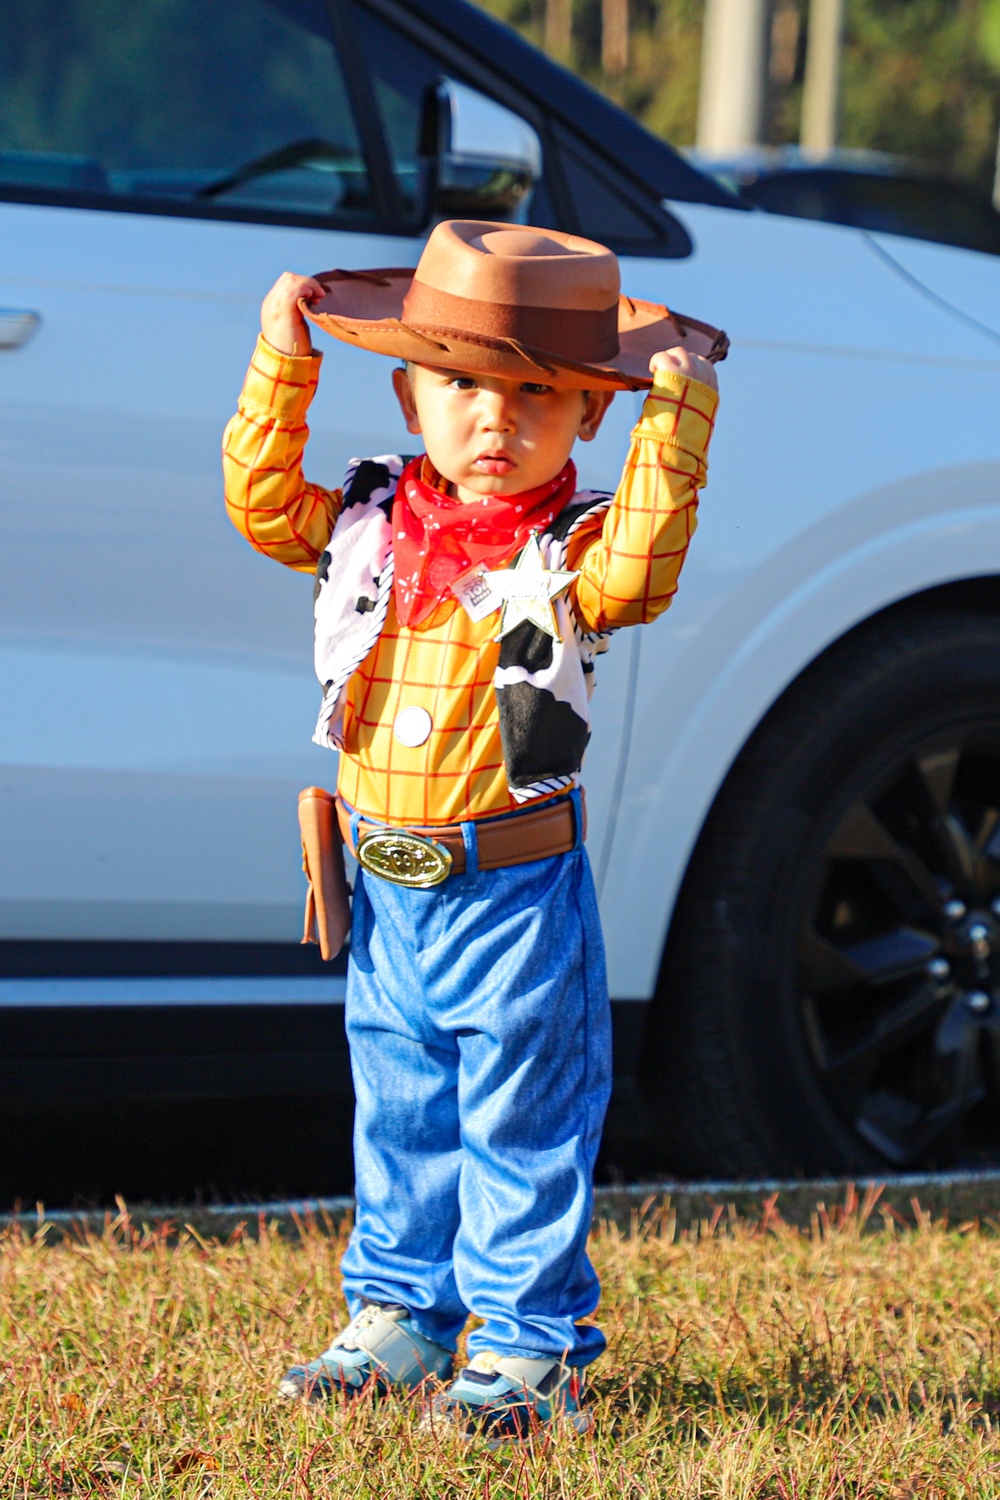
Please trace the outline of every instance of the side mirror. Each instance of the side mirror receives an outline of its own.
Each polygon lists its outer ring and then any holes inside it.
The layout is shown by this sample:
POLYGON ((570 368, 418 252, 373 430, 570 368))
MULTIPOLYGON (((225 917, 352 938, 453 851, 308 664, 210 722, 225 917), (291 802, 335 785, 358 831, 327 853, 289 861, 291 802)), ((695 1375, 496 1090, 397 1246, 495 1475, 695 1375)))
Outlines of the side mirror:
POLYGON ((421 151, 425 164, 427 201, 430 219, 463 218, 525 220, 531 193, 542 172, 542 148, 537 134, 521 117, 475 91, 448 79, 443 79, 429 89, 424 105, 421 151))

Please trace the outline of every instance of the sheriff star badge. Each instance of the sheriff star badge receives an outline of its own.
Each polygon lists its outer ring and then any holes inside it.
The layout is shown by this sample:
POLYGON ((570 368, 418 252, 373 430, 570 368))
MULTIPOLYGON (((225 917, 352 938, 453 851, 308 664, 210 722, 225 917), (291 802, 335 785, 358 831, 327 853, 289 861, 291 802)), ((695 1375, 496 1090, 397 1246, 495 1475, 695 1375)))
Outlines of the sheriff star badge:
POLYGON ((503 600, 499 633, 494 639, 498 641, 527 620, 558 642, 560 638, 552 601, 565 591, 578 575, 576 571, 548 570, 544 564, 538 542, 537 533, 533 532, 513 564, 507 569, 486 573, 484 577, 492 592, 503 600))

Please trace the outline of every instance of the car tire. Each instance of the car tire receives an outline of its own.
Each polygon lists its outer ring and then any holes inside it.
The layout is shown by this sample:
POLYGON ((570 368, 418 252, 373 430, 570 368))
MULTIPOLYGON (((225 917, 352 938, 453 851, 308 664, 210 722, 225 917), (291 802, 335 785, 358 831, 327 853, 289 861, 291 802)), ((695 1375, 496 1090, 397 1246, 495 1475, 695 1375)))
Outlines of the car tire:
POLYGON ((675 1168, 686 1175, 854 1174, 1000 1161, 1000 621, 988 614, 902 610, 879 616, 833 646, 785 692, 746 745, 716 799, 692 857, 674 913, 646 1038, 640 1079, 675 1168))

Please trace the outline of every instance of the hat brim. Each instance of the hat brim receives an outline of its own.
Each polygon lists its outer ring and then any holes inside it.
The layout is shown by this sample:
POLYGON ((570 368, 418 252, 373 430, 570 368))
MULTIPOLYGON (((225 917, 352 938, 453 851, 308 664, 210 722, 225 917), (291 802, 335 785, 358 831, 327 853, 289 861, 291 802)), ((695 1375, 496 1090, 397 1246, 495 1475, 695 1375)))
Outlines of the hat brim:
POLYGON ((561 387, 610 390, 650 388, 649 360, 655 352, 679 345, 716 362, 725 358, 730 343, 723 332, 701 321, 673 312, 663 305, 620 296, 618 314, 619 354, 611 361, 592 364, 575 363, 553 351, 466 330, 410 325, 402 321, 403 302, 414 275, 413 268, 388 268, 357 272, 337 270, 318 273, 315 278, 326 290, 326 296, 310 304, 301 298, 299 308, 312 322, 341 341, 400 360, 502 378, 531 379, 561 387))

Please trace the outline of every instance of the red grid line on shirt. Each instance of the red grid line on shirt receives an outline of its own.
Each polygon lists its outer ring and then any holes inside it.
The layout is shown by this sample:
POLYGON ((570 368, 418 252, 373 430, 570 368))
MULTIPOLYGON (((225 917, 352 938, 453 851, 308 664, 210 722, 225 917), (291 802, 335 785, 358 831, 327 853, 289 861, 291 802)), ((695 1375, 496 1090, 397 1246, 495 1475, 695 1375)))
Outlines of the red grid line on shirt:
POLYGON ((341 791, 350 802, 349 787, 364 808, 388 822, 434 825, 464 817, 469 810, 501 812, 512 805, 506 784, 499 737, 498 713, 492 682, 496 653, 481 649, 489 640, 490 621, 475 625, 453 604, 443 622, 435 615, 429 624, 410 632, 399 627, 392 608, 380 642, 356 673, 362 692, 347 727, 349 756, 344 758, 341 791), (412 752, 396 747, 391 729, 397 712, 415 697, 429 710, 434 726, 415 766, 412 752), (442 663, 427 676, 428 654, 442 663), (374 687, 381 689, 379 705, 372 704, 374 687))
MULTIPOLYGON (((228 465, 237 469, 241 470, 255 478, 262 476, 284 475, 290 472, 290 466, 285 462, 277 462, 269 466, 259 462, 245 462, 237 455, 227 450, 225 454, 228 465)), ((275 512, 287 508, 287 500, 283 500, 282 504, 269 508, 275 512)), ((268 507, 257 507, 263 511, 268 507)))
POLYGON ((718 400, 714 393, 708 398, 708 411, 699 403, 704 399, 694 386, 686 384, 684 390, 673 394, 668 394, 654 385, 645 398, 643 412, 639 422, 651 420, 648 408, 656 405, 676 409, 681 408, 688 412, 709 420, 713 418, 718 405, 718 400))
POLYGON ((240 528, 254 547, 265 555, 284 549, 292 548, 291 554, 278 560, 289 564, 304 561, 315 564, 326 542, 315 545, 309 540, 307 529, 319 507, 327 516, 327 508, 321 495, 304 486, 302 491, 291 497, 284 507, 258 507, 250 497, 242 507, 227 499, 227 509, 246 515, 246 525, 240 528), (264 517, 282 517, 289 534, 272 538, 263 535, 260 524, 264 517), (303 520, 296 525, 290 513, 293 509, 301 509, 307 499, 309 504, 303 520))
POLYGON ((697 501, 695 488, 701 466, 697 453, 690 455, 695 472, 665 461, 661 441, 636 437, 613 505, 607 514, 602 536, 591 543, 582 561, 581 577, 577 585, 577 609, 590 629, 648 620, 665 608, 676 591, 676 582, 693 530, 693 516, 697 501), (642 586, 636 589, 634 563, 642 563, 642 586), (683 543, 676 535, 683 526, 683 543), (596 594, 596 609, 590 596, 596 594))
MULTIPOLYGON (((228 425, 224 447, 224 465, 226 472, 226 502, 230 517, 257 550, 296 568, 314 564, 327 541, 341 501, 341 493, 306 483, 301 473, 301 456, 309 429, 298 415, 292 424, 283 425, 280 416, 258 421, 256 415, 245 411, 242 399, 237 417, 228 425), (273 496, 278 504, 267 503, 273 496)), ((266 381, 270 387, 268 406, 276 405, 281 387, 300 383, 282 379, 280 367, 273 376, 253 363, 244 385, 244 399, 260 407, 266 403, 254 400, 256 381, 266 381)))
POLYGON ((300 380, 292 378, 288 371, 288 361, 294 356, 282 356, 278 354, 277 359, 258 344, 252 357, 243 388, 244 394, 251 383, 250 375, 256 375, 272 387, 272 399, 269 405, 276 406, 278 402, 273 399, 281 389, 302 392, 314 392, 318 384, 318 363, 313 362, 315 358, 310 359, 311 369, 306 379, 300 380), (268 365, 274 366, 269 370, 268 365))
MULTIPOLYGON (((430 804, 430 785, 417 808, 407 794, 403 810, 392 796, 392 784, 377 775, 372 757, 384 756, 384 774, 400 781, 403 776, 428 781, 481 782, 487 765, 495 774, 503 770, 501 765, 477 759, 484 734, 499 757, 499 740, 491 668, 480 656, 481 642, 456 639, 456 631, 473 627, 454 609, 448 622, 431 635, 400 629, 390 605, 390 618, 377 645, 354 674, 360 693, 350 694, 345 726, 350 759, 363 758, 369 789, 364 809, 386 821, 417 822, 423 817, 438 821, 430 804), (421 753, 422 765, 416 768, 400 763, 413 753, 396 746, 391 729, 398 711, 415 695, 425 707, 431 694, 432 721, 448 720, 440 727, 436 726, 421 753), (463 699, 468 686, 473 721, 465 723, 466 714, 455 715, 455 702, 444 714, 438 705, 449 690, 463 699), (414 658, 426 662, 428 650, 443 662, 430 678, 414 667, 414 658), (466 749, 454 765, 438 770, 440 760, 456 758, 456 746, 466 749), (378 705, 373 703, 374 690, 380 689, 378 705), (471 678, 462 662, 473 666, 471 678), (447 668, 450 654, 454 669, 447 668)), ((346 780, 349 766, 342 767, 346 780)))
MULTIPOLYGON (((426 781, 458 783, 464 781, 466 772, 458 773, 448 770, 429 770, 419 767, 394 766, 391 770, 379 767, 358 767, 358 779, 384 779, 388 784, 397 779, 401 781, 408 779, 422 783, 426 781)), ((503 763, 498 761, 481 762, 474 775, 487 772, 491 773, 503 770, 503 763)), ((406 811, 406 820, 419 825, 420 819, 411 811, 406 811)), ((391 809, 391 800, 387 800, 383 807, 391 809)), ((378 816, 369 810, 371 816, 378 816)))
MULTIPOLYGON (((655 459, 644 459, 637 454, 632 464, 632 472, 636 473, 645 470, 654 470, 675 475, 682 479, 690 479, 700 472, 701 466, 696 455, 690 455, 692 463, 686 466, 666 462, 661 448, 655 459)), ((622 508, 627 510, 648 509, 648 503, 643 501, 637 506, 631 505, 626 497, 622 497, 622 508)), ((688 451, 679 447, 671 451, 685 454, 688 451)), ((643 443, 650 443, 652 439, 644 439, 643 443)))
POLYGON ((248 402, 241 397, 239 413, 242 421, 248 426, 295 437, 303 433, 308 437, 308 423, 303 419, 292 423, 278 413, 270 409, 255 410, 256 403, 248 402))
MULTIPOLYGON (((344 721, 349 750, 340 757, 341 789, 347 800, 369 816, 388 823, 433 826, 510 810, 517 805, 507 788, 492 681, 497 652, 486 649, 495 621, 474 623, 451 601, 414 632, 398 626, 392 603, 381 637, 354 675, 344 721), (418 754, 394 742, 395 715, 415 696, 429 707, 434 728, 418 754)), ((697 490, 704 479, 703 452, 715 420, 697 405, 708 395, 688 385, 678 396, 650 396, 611 509, 579 529, 567 548, 568 566, 579 570, 577 610, 588 629, 652 618, 670 603, 696 522, 697 490)), ((309 431, 303 417, 316 382, 317 363, 307 381, 264 346, 248 374, 239 411, 226 433, 227 505, 234 523, 259 549, 293 567, 312 562, 326 544, 342 494, 305 483, 300 460, 309 431)))

